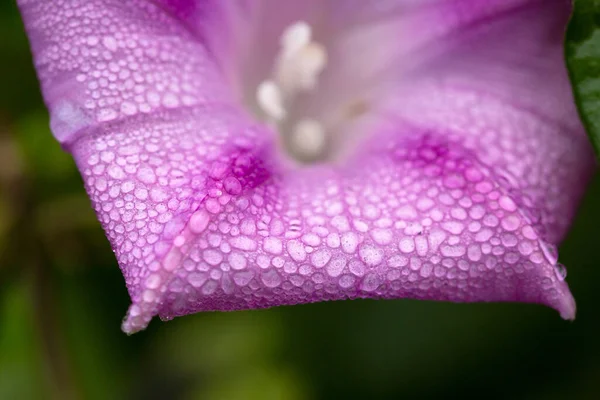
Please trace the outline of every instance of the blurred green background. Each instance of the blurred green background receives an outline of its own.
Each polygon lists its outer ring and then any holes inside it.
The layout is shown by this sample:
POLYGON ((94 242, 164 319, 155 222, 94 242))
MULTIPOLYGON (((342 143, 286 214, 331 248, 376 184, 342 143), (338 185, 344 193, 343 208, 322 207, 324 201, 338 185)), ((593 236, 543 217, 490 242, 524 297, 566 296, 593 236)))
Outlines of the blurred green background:
POLYGON ((462 305, 409 301, 358 301, 325 303, 247 312, 197 314, 165 323, 155 320, 147 330, 128 338, 119 328, 130 300, 110 247, 92 211, 71 157, 60 149, 48 129, 48 118, 41 99, 22 26, 14 2, 3 0, 0 9, 0 399, 228 399, 434 398, 473 397, 492 399, 600 399, 600 318, 599 305, 600 257, 598 231, 600 220, 600 179, 596 179, 585 198, 570 235, 561 247, 561 262, 569 267, 568 281, 579 304, 576 322, 564 322, 554 310, 539 306, 518 304, 472 304, 462 305))

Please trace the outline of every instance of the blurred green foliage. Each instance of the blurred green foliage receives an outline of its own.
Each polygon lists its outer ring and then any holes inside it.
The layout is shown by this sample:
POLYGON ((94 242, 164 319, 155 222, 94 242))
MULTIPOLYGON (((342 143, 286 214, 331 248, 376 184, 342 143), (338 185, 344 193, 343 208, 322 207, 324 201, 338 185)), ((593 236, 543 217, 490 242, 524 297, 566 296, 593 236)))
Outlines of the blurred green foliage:
POLYGON ((325 303, 246 312, 197 314, 165 323, 154 321, 147 330, 128 338, 119 329, 129 301, 123 281, 112 252, 94 216, 72 160, 52 138, 34 74, 26 40, 14 3, 5 1, 0 3, 0 82, 0 310, 0 399, 226 399, 435 398, 474 397, 492 399, 600 399, 600 324, 597 289, 600 276, 597 226, 600 222, 600 180, 594 181, 571 232, 561 248, 561 262, 569 267, 569 283, 579 303, 578 319, 573 323, 562 321, 554 311, 540 306, 517 304, 451 304, 410 301, 361 301, 325 303))
POLYGON ((574 0, 574 11, 567 31, 565 52, 575 96, 582 120, 586 126, 587 131, 597 153, 600 154, 600 0, 574 0))

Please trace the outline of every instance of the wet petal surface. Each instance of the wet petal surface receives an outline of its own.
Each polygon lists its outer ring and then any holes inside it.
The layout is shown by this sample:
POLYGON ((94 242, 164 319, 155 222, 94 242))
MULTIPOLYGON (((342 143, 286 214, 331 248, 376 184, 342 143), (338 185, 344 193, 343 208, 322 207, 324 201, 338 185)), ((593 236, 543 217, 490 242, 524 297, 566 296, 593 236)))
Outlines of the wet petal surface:
MULTIPOLYGON (((521 301, 545 304, 558 310, 564 318, 574 318, 575 306, 553 247, 566 231, 593 165, 590 149, 575 114, 561 57, 561 37, 547 34, 564 28, 567 15, 561 1, 545 7, 541 2, 490 2, 487 7, 473 1, 381 2, 385 15, 404 15, 402 23, 388 25, 384 33, 413 30, 412 38, 401 40, 398 54, 386 59, 392 67, 405 53, 405 78, 384 83, 361 143, 342 163, 298 168, 285 161, 276 145, 276 134, 247 115, 238 102, 240 95, 233 80, 236 58, 236 35, 214 21, 239 18, 237 11, 218 9, 209 1, 66 1, 46 2, 21 0, 22 7, 46 101, 50 109, 54 134, 74 155, 99 218, 116 253, 133 302, 122 329, 130 333, 144 328, 155 314, 167 318, 205 310, 231 310, 350 298, 409 298, 456 301, 521 301), (228 33, 232 36, 209 36, 208 29, 228 33), (533 15, 539 16, 535 23, 523 24, 533 15), (515 46, 513 34, 523 38, 515 46)), ((331 25, 360 27, 371 11, 376 22, 383 11, 366 7, 364 2, 318 2, 334 9, 331 25)), ((371 26, 375 38, 386 37, 371 26)), ((390 80, 398 74, 388 67, 390 80)), ((237 3, 242 8, 258 3, 237 3)))

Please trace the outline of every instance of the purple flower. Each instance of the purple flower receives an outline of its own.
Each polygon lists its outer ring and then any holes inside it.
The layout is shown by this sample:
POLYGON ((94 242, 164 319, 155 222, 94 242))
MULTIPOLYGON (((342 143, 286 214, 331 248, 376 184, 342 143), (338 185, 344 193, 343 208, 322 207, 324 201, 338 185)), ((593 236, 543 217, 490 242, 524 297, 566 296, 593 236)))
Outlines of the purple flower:
POLYGON ((562 58, 562 42, 570 1, 542 0, 321 0, 293 1, 263 0, 19 0, 55 136, 75 158, 96 211, 115 252, 133 302, 122 328, 128 334, 145 328, 154 315, 168 318, 200 311, 248 309, 327 300, 362 298, 410 298, 462 302, 485 301, 519 301, 545 304, 558 310, 563 318, 574 319, 575 305, 554 247, 564 235, 593 168, 593 155, 576 114, 562 58))

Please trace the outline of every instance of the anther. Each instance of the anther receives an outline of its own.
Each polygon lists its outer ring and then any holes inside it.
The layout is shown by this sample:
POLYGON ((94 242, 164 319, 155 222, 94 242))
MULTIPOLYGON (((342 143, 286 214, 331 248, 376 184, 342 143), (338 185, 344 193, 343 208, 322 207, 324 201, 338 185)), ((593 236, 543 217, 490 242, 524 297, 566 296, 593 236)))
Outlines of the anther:
POLYGON ((312 119, 303 119, 296 124, 292 135, 292 148, 299 158, 306 160, 311 160, 319 157, 322 153, 326 144, 325 139, 325 131, 322 125, 318 122, 312 119))
POLYGON ((283 101, 280 89, 272 80, 262 81, 257 90, 257 100, 259 105, 265 114, 271 119, 278 121, 282 120, 287 115, 283 105, 283 101))

